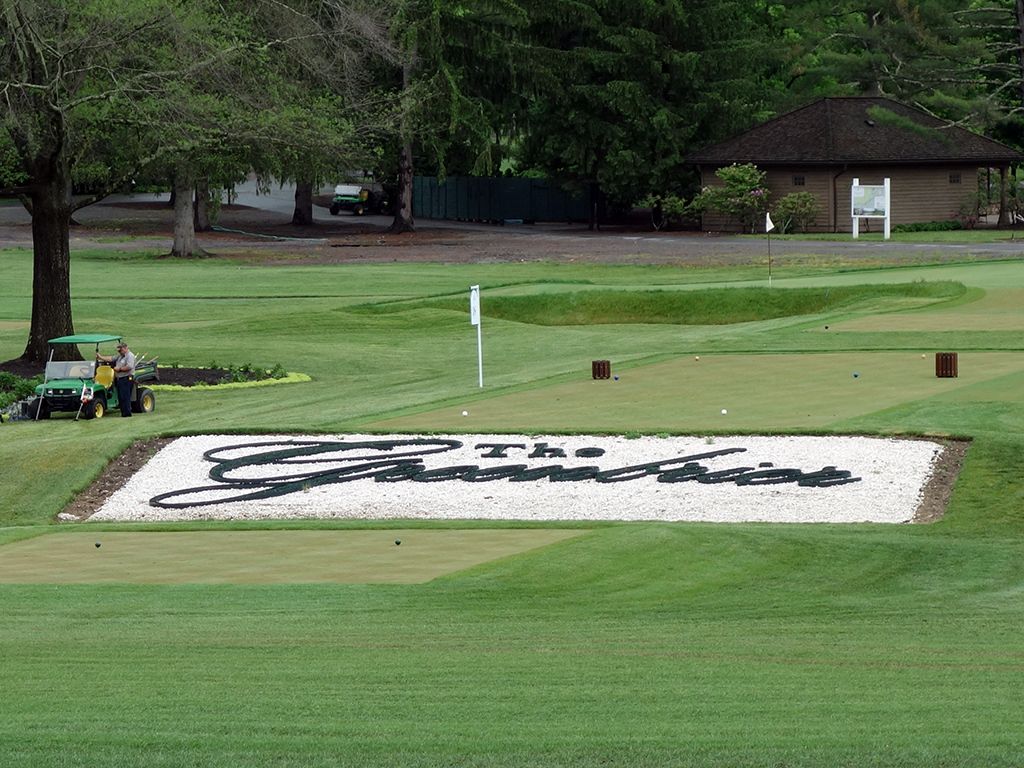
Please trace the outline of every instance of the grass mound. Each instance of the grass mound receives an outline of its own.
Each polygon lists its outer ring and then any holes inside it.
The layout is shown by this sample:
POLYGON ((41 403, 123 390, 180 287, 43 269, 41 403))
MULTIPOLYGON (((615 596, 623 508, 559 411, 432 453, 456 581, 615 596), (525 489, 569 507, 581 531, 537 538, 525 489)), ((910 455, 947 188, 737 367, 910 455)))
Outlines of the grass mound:
MULTIPOLYGON (((482 307, 483 314, 492 318, 545 326, 611 324, 635 324, 723 325, 821 313, 877 302, 892 304, 907 300, 913 304, 961 298, 967 290, 963 284, 950 281, 918 282, 782 289, 757 287, 723 288, 688 291, 651 290, 647 291, 598 290, 518 296, 488 296, 482 307)), ((396 312, 410 309, 431 308, 467 312, 466 298, 461 295, 414 302, 406 302, 364 307, 367 312, 396 312)))

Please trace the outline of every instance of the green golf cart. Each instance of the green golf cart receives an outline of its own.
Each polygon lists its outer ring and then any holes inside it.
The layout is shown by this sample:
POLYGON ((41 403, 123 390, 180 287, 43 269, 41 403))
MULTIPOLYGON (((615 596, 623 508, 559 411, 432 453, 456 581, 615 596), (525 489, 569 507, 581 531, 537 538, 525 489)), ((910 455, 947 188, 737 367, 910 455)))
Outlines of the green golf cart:
MULTIPOLYGON (((120 408, 113 369, 109 363, 92 360, 54 360, 56 349, 66 346, 95 345, 94 359, 100 353, 102 344, 115 345, 121 341, 122 336, 103 334, 77 334, 49 340, 50 354, 45 370, 43 383, 35 388, 35 397, 26 404, 26 417, 34 419, 45 419, 58 412, 74 413, 86 419, 101 418, 108 410, 120 408)), ((137 361, 132 394, 132 411, 136 413, 153 412, 155 405, 155 396, 152 390, 141 385, 147 382, 159 380, 156 358, 149 361, 137 361)), ((74 356, 63 354, 59 357, 74 356)))

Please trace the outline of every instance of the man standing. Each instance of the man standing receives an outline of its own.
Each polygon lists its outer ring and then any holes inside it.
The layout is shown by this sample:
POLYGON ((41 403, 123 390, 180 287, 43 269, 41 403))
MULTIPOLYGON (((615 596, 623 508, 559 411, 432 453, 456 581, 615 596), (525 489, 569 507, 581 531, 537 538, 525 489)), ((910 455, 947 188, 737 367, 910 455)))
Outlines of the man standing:
POLYGON ((111 363, 115 374, 115 385, 118 396, 119 405, 122 417, 132 417, 131 401, 136 363, 136 358, 125 342, 120 341, 117 346, 117 355, 105 356, 97 354, 97 359, 111 363))

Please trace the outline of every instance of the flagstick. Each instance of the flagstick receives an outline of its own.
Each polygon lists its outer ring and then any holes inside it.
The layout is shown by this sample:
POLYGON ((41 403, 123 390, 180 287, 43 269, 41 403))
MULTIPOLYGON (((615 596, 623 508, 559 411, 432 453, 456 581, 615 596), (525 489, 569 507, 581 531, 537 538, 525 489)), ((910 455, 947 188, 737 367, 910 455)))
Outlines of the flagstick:
POLYGON ((484 387, 483 380, 482 336, 480 305, 480 290, 479 285, 470 286, 470 316, 471 324, 475 325, 477 329, 478 363, 478 383, 480 388, 484 387))
POLYGON ((770 230, 767 234, 768 248, 768 287, 771 288, 772 284, 772 270, 771 249, 770 242, 771 244, 770 234, 770 230))
POLYGON ((478 384, 481 389, 484 385, 483 380, 483 369, 482 346, 482 325, 478 321, 477 326, 478 358, 478 384))

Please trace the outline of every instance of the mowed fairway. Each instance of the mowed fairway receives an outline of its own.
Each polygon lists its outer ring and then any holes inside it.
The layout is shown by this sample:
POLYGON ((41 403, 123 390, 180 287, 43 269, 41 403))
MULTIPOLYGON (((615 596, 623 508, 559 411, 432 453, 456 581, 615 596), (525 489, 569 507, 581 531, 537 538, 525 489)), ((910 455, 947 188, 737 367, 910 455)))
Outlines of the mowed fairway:
MULTIPOLYGON (((982 386, 1006 399, 1024 404, 1024 390, 1016 374, 1024 373, 1024 354, 976 352, 958 356, 958 378, 936 378, 934 354, 899 352, 826 353, 814 355, 703 355, 614 370, 618 379, 592 380, 580 377, 575 381, 474 402, 461 423, 462 427, 498 432, 514 419, 525 431, 578 430, 583 423, 601 431, 690 431, 819 430, 834 427, 842 421, 933 397, 956 397, 959 391, 982 386)), ((372 428, 414 431, 440 431, 458 420, 463 409, 456 407, 373 423, 372 428)))
MULTIPOLYGON (((715 325, 620 322, 612 311, 572 326, 487 316, 490 293, 522 297, 600 290, 693 292, 708 287, 766 287, 753 266, 719 270, 545 263, 265 266, 210 259, 182 262, 119 255, 116 311, 106 257, 76 253, 73 269, 77 331, 130 330, 134 348, 183 365, 277 363, 312 375, 310 383, 218 392, 158 392, 158 411, 144 418, 0 425, 0 567, 13 583, 0 583, 0 768, 216 766, 220 768, 534 768, 761 767, 1013 768, 1024 764, 1024 350, 1016 299, 1024 289, 1023 261, 862 270, 776 263, 775 290, 955 280, 968 290, 956 298, 867 294, 814 312, 715 325), (52 524, 57 513, 135 439, 204 432, 321 434, 401 428, 421 432, 852 432, 962 435, 973 439, 945 518, 928 525, 551 524, 304 521, 143 525, 52 524), (476 386, 476 335, 465 311, 428 305, 431 299, 464 299, 468 285, 483 285, 485 388, 476 386), (959 352, 959 379, 934 378, 937 351, 959 352), (591 381, 590 362, 609 358, 619 381, 591 381)), ((4 253, 6 279, 0 286, 0 360, 20 355, 30 306, 31 253, 4 253)))
POLYGON ((41 536, 6 546, 0 556, 0 584, 88 584, 93 583, 156 584, 221 583, 238 584, 359 583, 416 583, 579 535, 580 531, 508 529, 445 530, 441 531, 390 529, 371 531, 334 531, 324 530, 145 532, 78 531, 41 536))

